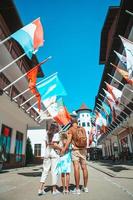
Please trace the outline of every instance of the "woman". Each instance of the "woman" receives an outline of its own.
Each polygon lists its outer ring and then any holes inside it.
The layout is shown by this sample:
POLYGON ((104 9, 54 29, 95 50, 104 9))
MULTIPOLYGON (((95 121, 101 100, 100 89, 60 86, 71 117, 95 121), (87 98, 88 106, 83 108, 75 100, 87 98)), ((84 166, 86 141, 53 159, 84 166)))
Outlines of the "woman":
POLYGON ((58 161, 59 161, 59 156, 58 151, 62 150, 61 149, 58 144, 60 139, 58 131, 59 131, 58 125, 56 124, 51 124, 50 128, 47 134, 45 134, 44 143, 45 148, 45 152, 43 164, 43 170, 40 182, 40 186, 38 191, 38 195, 42 195, 47 193, 44 190, 44 185, 46 181, 48 174, 51 168, 52 184, 53 188, 53 192, 52 190, 53 195, 55 195, 59 193, 59 192, 56 188, 56 186, 58 178, 58 174, 57 174, 55 169, 56 169, 58 161))

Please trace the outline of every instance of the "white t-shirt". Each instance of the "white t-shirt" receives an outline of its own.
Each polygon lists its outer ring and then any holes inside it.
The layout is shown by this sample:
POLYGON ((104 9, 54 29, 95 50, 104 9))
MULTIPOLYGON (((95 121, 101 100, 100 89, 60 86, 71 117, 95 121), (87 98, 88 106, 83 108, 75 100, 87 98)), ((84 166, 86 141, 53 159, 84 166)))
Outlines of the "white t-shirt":
MULTIPOLYGON (((46 143, 48 143, 48 136, 46 132, 44 135, 44 140, 43 138, 44 142, 44 156, 45 158, 52 157, 50 158, 58 157, 59 157, 59 156, 55 150, 48 145, 46 148, 46 143)), ((52 142, 59 142, 60 141, 60 137, 59 133, 55 133, 52 139, 52 142)))

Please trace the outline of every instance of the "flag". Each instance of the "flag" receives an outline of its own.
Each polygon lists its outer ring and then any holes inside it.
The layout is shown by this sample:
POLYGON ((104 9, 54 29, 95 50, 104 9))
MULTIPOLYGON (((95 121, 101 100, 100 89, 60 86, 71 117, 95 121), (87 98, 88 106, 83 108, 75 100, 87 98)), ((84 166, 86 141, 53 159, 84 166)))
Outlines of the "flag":
POLYGON ((109 116, 111 112, 110 106, 108 105, 104 102, 102 102, 102 106, 104 110, 107 114, 109 116))
POLYGON ((31 59, 32 55, 39 47, 43 45, 43 40, 44 42, 43 35, 43 30, 42 25, 39 18, 37 19, 31 23, 25 26, 17 31, 10 36, 14 39, 21 45, 25 52, 27 56, 31 59))
POLYGON ((40 112, 41 104, 41 97, 37 90, 36 89, 36 83, 38 70, 41 64, 42 64, 47 60, 45 60, 43 61, 27 72, 27 74, 26 74, 29 81, 29 88, 32 93, 35 94, 36 97, 38 102, 38 108, 40 112))
POLYGON ((95 111, 96 115, 96 119, 95 124, 101 127, 103 124, 102 120, 101 115, 98 111, 95 111))
MULTIPOLYGON (((55 75, 54 76, 49 78, 40 84, 37 85, 37 89, 39 92, 41 96, 42 103, 44 103, 46 99, 50 99, 53 96, 66 96, 67 94, 64 88, 57 75, 57 74, 55 75)), ((47 105, 48 107, 48 104, 47 105)))
POLYGON ((119 36, 122 41, 123 45, 125 49, 127 61, 127 69, 129 76, 129 78, 132 78, 133 76, 133 42, 132 42, 121 36, 119 36))
POLYGON ((42 64, 47 60, 45 60, 43 61, 27 72, 27 74, 26 74, 29 81, 29 88, 33 94, 34 93, 36 92, 36 88, 35 90, 36 86, 37 76, 38 70, 41 64, 42 64))
POLYGON ((107 97, 110 101, 115 102, 114 97, 113 98, 112 94, 110 94, 107 90, 103 89, 107 97))
POLYGON ((95 125, 96 123, 96 129, 97 135, 101 134, 106 132, 107 122, 106 118, 104 115, 103 117, 101 113, 96 111, 96 120, 95 125))
MULTIPOLYGON (((112 120, 111 121, 113 120, 114 121, 116 117, 115 104, 115 102, 110 101, 107 97, 107 101, 111 109, 112 113, 112 120)), ((110 122, 110 123, 111 123, 112 122, 110 122)))
POLYGON ((106 84, 108 92, 112 95, 115 101, 115 102, 119 102, 120 99, 122 95, 122 92, 118 89, 114 87, 107 83, 106 84))
POLYGON ((61 125, 66 125, 70 122, 71 118, 71 117, 66 108, 63 102, 62 98, 58 98, 60 99, 57 99, 55 103, 51 104, 47 109, 49 113, 53 118, 55 121, 61 125))
POLYGON ((101 116, 100 116, 102 120, 103 125, 106 127, 107 127, 107 123, 106 114, 105 112, 101 110, 100 112, 101 116))
POLYGON ((104 102, 102 102, 102 106, 104 110, 107 115, 107 120, 109 125, 112 121, 112 112, 109 104, 107 104, 104 102))
POLYGON ((123 66, 126 70, 127 68, 127 61, 126 57, 120 54, 116 51, 114 51, 117 56, 119 59, 122 65, 122 68, 123 66))
POLYGON ((29 87, 30 91, 34 94, 36 93, 36 84, 38 69, 38 67, 35 67, 35 68, 31 70, 28 72, 27 73, 27 77, 29 81, 29 87))
POLYGON ((116 66, 116 71, 118 71, 123 77, 127 82, 128 83, 132 85, 133 85, 133 78, 131 79, 129 79, 129 77, 128 72, 127 72, 124 70, 117 67, 116 66))
POLYGON ((41 107, 41 98, 40 94, 36 91, 35 95, 37 99, 37 103, 39 111, 40 111, 41 107))
POLYGON ((119 72, 127 82, 128 83, 132 85, 133 85, 133 78, 129 79, 129 75, 128 72, 122 69, 121 69, 115 65, 113 63, 112 66, 114 66, 117 72, 119 72))

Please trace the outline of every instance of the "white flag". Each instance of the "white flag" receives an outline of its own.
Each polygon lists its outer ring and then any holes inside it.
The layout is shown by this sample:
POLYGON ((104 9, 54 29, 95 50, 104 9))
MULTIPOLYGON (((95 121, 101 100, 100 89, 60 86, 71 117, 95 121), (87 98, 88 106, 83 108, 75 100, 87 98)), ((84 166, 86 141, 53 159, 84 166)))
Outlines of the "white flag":
POLYGON ((127 70, 129 74, 129 76, 130 80, 133 76, 133 42, 130 41, 121 36, 120 37, 123 43, 123 45, 125 49, 127 61, 127 70))

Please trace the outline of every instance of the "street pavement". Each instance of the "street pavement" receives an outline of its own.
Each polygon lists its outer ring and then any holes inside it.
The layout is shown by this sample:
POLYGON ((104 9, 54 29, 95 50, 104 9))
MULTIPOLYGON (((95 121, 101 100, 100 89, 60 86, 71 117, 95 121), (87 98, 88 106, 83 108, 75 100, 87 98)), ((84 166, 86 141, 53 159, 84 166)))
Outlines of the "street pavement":
MULTIPOLYGON (((41 165, 9 170, 4 170, 0 175, 0 200, 40 200, 45 199, 49 200, 54 199, 59 199, 63 198, 63 200, 67 199, 71 200, 75 200, 79 199, 84 200, 123 200, 129 200, 133 199, 133 165, 113 165, 110 163, 99 162, 95 162, 89 161, 88 164, 89 180, 88 185, 89 193, 83 193, 82 191, 80 195, 75 195, 70 193, 69 195, 63 195, 62 193, 54 197, 51 192, 51 187, 50 181, 51 177, 49 176, 46 183, 46 195, 40 196, 37 195, 38 187, 41 174, 41 169, 42 171, 41 165), (118 169, 119 166, 119 171, 118 169)), ((72 190, 74 187, 74 177, 72 171, 70 185, 72 190)), ((58 185, 61 186, 61 183, 59 179, 58 185)), ((81 185, 83 185, 83 181, 81 177, 81 185)), ((60 192, 62 187, 59 187, 60 192)))

